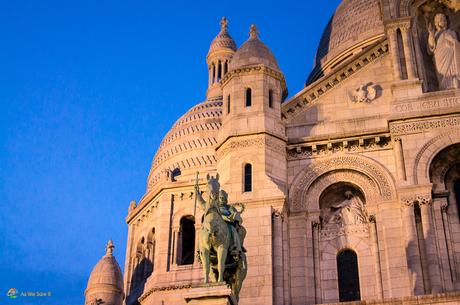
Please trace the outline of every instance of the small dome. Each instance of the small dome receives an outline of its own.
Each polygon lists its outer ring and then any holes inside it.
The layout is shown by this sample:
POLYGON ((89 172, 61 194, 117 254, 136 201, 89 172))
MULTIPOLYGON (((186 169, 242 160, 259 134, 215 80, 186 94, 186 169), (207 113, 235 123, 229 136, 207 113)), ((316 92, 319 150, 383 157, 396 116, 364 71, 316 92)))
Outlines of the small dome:
POLYGON ((275 70, 281 71, 274 56, 270 50, 258 37, 257 30, 255 25, 251 25, 250 37, 237 51, 234 55, 230 63, 230 70, 243 67, 263 64, 264 65, 275 70))
POLYGON ((102 299, 107 304, 121 304, 124 295, 123 288, 123 276, 120 267, 112 253, 114 248, 112 240, 107 243, 107 250, 106 255, 103 256, 93 269, 90 275, 86 291, 85 290, 86 303, 89 304, 95 299, 102 299))
POLYGON ((219 50, 224 49, 228 49, 232 51, 236 51, 237 47, 235 42, 228 32, 228 22, 227 20, 224 16, 221 21, 221 29, 217 36, 215 37, 211 43, 208 53, 208 55, 213 52, 219 50))

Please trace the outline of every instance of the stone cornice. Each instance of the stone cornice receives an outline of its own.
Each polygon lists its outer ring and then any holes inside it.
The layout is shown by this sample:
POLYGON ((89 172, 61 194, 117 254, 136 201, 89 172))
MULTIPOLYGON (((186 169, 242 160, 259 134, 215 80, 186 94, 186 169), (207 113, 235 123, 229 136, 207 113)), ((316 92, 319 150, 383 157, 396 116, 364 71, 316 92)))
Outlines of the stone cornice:
POLYGON ((288 161, 291 161, 303 159, 310 159, 312 158, 329 156, 336 153, 358 152, 373 151, 392 148, 391 139, 389 134, 385 133, 386 134, 378 134, 367 136, 338 139, 301 143, 288 145, 287 150, 287 157, 288 161))
POLYGON ((380 58, 388 53, 388 44, 387 40, 383 40, 372 48, 365 52, 350 63, 345 64, 335 72, 322 78, 311 85, 305 88, 290 100, 283 105, 282 106, 282 117, 287 120, 295 116, 302 111, 311 106, 323 95, 341 83, 346 79, 364 67, 380 58))
POLYGON ((238 68, 231 70, 224 76, 220 82, 221 86, 223 87, 234 77, 245 75, 263 73, 267 74, 280 81, 281 83, 283 95, 283 100, 287 96, 288 92, 285 80, 283 73, 270 68, 264 65, 253 65, 255 66, 250 66, 238 68))

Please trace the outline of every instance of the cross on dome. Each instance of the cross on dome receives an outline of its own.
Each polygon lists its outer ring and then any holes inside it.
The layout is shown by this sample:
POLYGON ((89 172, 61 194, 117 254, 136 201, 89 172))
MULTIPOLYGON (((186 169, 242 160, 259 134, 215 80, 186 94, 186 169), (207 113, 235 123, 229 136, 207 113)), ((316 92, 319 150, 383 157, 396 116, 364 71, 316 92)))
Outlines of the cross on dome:
POLYGON ((222 32, 226 32, 227 30, 228 25, 228 21, 226 17, 224 17, 226 16, 222 17, 220 24, 221 24, 221 30, 222 32))
POLYGON ((252 24, 250 27, 250 34, 249 32, 250 39, 254 39, 258 38, 258 32, 257 28, 255 24, 252 24))
POLYGON ((112 256, 111 255, 113 254, 113 250, 115 247, 112 240, 110 240, 107 242, 106 249, 106 255, 112 256))

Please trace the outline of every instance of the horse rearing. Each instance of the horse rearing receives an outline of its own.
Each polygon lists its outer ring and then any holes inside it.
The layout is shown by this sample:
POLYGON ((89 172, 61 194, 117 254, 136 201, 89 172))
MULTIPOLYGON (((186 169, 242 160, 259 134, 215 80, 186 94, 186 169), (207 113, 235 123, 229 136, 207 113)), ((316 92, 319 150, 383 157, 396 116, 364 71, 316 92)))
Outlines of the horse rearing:
POLYGON ((204 210, 203 220, 199 235, 199 253, 201 261, 203 265, 205 281, 203 282, 208 283, 211 270, 210 263, 210 259, 211 251, 215 251, 217 258, 218 282, 223 282, 224 280, 225 263, 227 258, 227 254, 230 243, 230 233, 227 224, 223 219, 219 209, 219 195, 220 185, 218 180, 220 176, 217 174, 215 178, 211 176, 207 175, 207 193, 209 194, 209 198, 207 201, 201 200, 204 210))

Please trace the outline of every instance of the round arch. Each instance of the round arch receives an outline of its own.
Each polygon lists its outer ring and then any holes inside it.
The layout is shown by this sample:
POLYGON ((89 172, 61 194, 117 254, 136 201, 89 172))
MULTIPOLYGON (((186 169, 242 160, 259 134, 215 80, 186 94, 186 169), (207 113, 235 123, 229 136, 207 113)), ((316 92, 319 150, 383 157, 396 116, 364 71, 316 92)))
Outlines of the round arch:
POLYGON ((338 182, 349 182, 354 184, 362 190, 368 202, 376 203, 378 202, 395 200, 395 187, 393 178, 389 172, 381 165, 374 160, 366 157, 354 155, 344 155, 326 159, 308 166, 296 176, 289 191, 290 199, 289 203, 291 211, 302 211, 306 210, 319 211, 319 197, 324 189, 331 184, 338 182))
POLYGON ((429 174, 430 169, 430 165, 437 154, 447 147, 454 144, 460 143, 460 129, 455 129, 448 132, 439 135, 433 138, 423 145, 415 157, 413 169, 414 184, 429 184, 430 182, 429 174))

